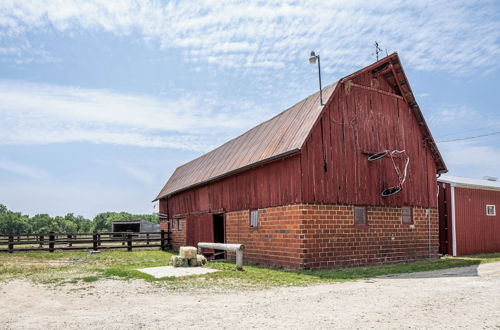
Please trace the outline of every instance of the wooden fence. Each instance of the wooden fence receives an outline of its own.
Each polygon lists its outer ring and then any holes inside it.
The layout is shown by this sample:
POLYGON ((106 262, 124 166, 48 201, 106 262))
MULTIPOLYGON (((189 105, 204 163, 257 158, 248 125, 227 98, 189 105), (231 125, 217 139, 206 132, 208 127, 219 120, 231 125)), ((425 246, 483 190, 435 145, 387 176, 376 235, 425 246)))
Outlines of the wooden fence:
POLYGON ((171 231, 163 231, 157 232, 106 232, 84 233, 51 233, 29 234, 0 234, 0 252, 45 251, 53 252, 57 250, 94 250, 117 249, 126 249, 130 251, 137 248, 149 248, 158 247, 162 249, 167 249, 171 247, 171 231))

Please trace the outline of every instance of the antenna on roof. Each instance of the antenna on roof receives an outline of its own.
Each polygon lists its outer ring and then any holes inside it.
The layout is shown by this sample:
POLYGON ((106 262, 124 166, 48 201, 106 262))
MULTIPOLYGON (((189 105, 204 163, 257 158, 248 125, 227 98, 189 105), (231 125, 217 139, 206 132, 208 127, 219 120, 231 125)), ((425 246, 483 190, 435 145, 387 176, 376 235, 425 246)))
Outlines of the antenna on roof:
MULTIPOLYGON (((375 49, 375 53, 372 53, 372 55, 374 54, 376 55, 376 59, 378 62, 379 58, 379 54, 382 53, 382 49, 379 46, 379 42, 377 41, 374 42, 375 49)), ((387 51, 386 52, 387 54, 387 51)))

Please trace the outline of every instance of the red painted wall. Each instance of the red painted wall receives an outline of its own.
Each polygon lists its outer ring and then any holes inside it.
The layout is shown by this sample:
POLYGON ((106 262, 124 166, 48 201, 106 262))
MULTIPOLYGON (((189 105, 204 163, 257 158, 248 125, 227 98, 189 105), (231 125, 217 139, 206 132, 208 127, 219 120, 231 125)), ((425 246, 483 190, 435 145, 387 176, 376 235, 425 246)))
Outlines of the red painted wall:
POLYGON ((185 191, 170 197, 160 200, 160 212, 171 216, 203 211, 222 211, 227 212, 237 210, 262 208, 272 206, 292 204, 301 201, 301 182, 300 155, 295 155, 263 165, 202 186, 185 191))
MULTIPOLYGON (((422 133, 412 111, 403 98, 393 93, 386 93, 391 89, 383 78, 374 79, 369 71, 354 78, 353 83, 370 87, 363 88, 346 84, 340 85, 334 94, 325 111, 313 129, 302 150, 302 169, 303 201, 310 203, 322 203, 397 206, 406 205, 428 207, 437 207, 436 184, 436 165, 430 153, 424 146, 422 133), (407 178, 401 193, 388 197, 380 197, 381 190, 398 184, 398 179, 389 156, 373 162, 368 162, 367 155, 388 149, 405 150, 410 159, 407 178), (374 87, 383 91, 377 91, 374 87)), ((397 159, 400 168, 404 169, 404 159, 397 159)))
POLYGON ((499 212, 500 202, 500 191, 455 187, 455 204, 456 216, 455 221, 456 225, 457 251, 457 255, 464 255, 494 252, 500 252, 500 216, 499 212), (486 204, 491 204, 496 205, 496 216, 486 216, 486 204))

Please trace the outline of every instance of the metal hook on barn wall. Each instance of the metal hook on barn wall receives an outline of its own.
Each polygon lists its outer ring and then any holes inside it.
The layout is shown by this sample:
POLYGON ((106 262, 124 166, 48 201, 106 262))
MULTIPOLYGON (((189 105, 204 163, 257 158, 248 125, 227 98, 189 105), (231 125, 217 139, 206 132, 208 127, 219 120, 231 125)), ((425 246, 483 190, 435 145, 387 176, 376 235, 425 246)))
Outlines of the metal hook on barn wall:
POLYGON ((389 155, 393 164, 394 169, 397 175, 399 180, 399 184, 395 186, 386 188, 381 192, 381 197, 386 197, 391 196, 400 192, 407 177, 407 171, 410 159, 405 150, 383 150, 383 151, 372 154, 368 157, 368 161, 371 162, 379 160, 389 155), (405 159, 405 166, 402 172, 396 164, 394 159, 396 155, 404 155, 405 159))

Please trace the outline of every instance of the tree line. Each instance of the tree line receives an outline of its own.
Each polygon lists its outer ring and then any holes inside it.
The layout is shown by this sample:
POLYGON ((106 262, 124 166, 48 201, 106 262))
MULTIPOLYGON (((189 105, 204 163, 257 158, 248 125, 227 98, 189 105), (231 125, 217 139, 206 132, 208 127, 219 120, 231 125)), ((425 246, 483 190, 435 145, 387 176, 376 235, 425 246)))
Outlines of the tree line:
POLYGON ((98 232, 106 232, 111 231, 111 222, 116 221, 143 220, 158 223, 159 219, 157 214, 132 214, 125 212, 106 212, 97 214, 92 220, 84 217, 80 215, 76 216, 72 213, 69 213, 64 216, 58 216, 52 217, 47 214, 38 214, 31 217, 20 212, 15 212, 10 210, 4 205, 0 203, 0 234, 35 233, 46 233, 50 232, 61 233, 84 233, 97 231, 98 232))

